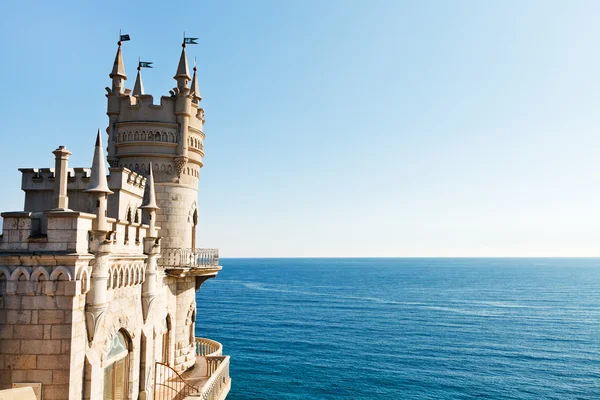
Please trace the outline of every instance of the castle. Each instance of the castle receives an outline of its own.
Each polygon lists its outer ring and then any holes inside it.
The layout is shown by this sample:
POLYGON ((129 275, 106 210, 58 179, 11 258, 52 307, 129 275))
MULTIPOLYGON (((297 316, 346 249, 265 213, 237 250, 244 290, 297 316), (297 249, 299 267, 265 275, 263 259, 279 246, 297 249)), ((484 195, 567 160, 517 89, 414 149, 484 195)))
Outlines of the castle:
POLYGON ((185 39, 175 76, 177 86, 155 106, 152 96, 144 93, 140 64, 133 91, 124 87, 126 77, 120 41, 110 78, 113 86, 106 88, 108 124, 107 174, 100 130, 97 135, 91 168, 68 168, 70 152, 62 145, 54 151, 55 168, 21 168, 24 211, 2 213, 3 229, 0 239, 0 399, 4 388, 31 387, 38 400, 113 399, 225 399, 230 388, 229 357, 222 355, 222 345, 212 340, 194 337, 197 308, 195 295, 204 281, 217 275, 220 269, 217 249, 196 249, 197 202, 200 171, 203 165, 204 115, 195 67, 189 76, 185 39))

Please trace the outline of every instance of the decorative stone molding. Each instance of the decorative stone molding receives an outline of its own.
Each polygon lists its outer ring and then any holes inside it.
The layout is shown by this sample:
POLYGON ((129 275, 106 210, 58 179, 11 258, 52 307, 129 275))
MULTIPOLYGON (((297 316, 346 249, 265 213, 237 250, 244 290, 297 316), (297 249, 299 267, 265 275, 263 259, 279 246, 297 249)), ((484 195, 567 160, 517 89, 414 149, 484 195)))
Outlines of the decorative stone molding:
POLYGON ((115 156, 110 156, 106 158, 108 159, 107 160, 110 166, 110 167, 115 168, 119 166, 119 157, 115 156))
POLYGON ((184 168, 188 161, 188 157, 182 156, 177 156, 179 157, 174 157, 175 168, 175 172, 176 172, 178 177, 180 177, 182 173, 184 168))
POLYGON ((145 266, 143 262, 139 261, 140 262, 124 263, 118 263, 114 264, 110 267, 107 282, 107 289, 116 289, 138 285, 143 283, 145 279, 145 266))
POLYGON ((89 288, 89 273, 86 268, 81 268, 79 277, 74 279, 71 271, 68 267, 62 266, 53 267, 53 266, 21 266, 13 268, 7 267, 0 267, 0 280, 6 281, 6 286, 5 293, 0 294, 13 295, 43 295, 52 296, 56 295, 58 281, 65 282, 64 293, 59 293, 62 295, 72 296, 86 293, 89 288), (22 285, 19 293, 19 282, 25 282, 24 293, 22 285))
POLYGON ((100 326, 102 326, 106 315, 107 304, 103 304, 98 306, 88 306, 85 312, 86 328, 89 342, 92 343, 97 335, 100 326))
POLYGON ((190 305, 189 309, 188 310, 186 318, 185 323, 186 326, 191 324, 195 322, 195 318, 196 304, 195 299, 190 305))

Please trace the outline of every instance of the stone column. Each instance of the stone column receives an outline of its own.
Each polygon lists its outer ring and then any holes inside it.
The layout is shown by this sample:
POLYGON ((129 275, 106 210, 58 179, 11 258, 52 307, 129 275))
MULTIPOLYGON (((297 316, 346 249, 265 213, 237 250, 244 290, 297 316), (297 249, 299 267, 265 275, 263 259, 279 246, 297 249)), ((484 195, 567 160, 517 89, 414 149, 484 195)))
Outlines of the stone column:
POLYGON ((160 238, 152 237, 144 237, 144 253, 148 256, 146 266, 146 270, 145 279, 142 285, 142 305, 144 323, 150 314, 156 294, 157 276, 157 260, 160 254, 160 238))
POLYGON ((94 338, 99 327, 101 326, 105 316, 105 312, 108 308, 107 299, 107 281, 109 277, 109 272, 110 262, 109 260, 113 241, 111 237, 107 236, 107 232, 103 231, 91 231, 90 253, 95 254, 95 263, 92 270, 90 289, 86 296, 86 311, 85 309, 86 324, 89 342, 93 342, 94 338))
POLYGON ((55 210, 68 210, 67 182, 68 176, 68 159, 71 154, 64 146, 60 146, 52 152, 55 156, 55 177, 54 192, 52 208, 55 210))

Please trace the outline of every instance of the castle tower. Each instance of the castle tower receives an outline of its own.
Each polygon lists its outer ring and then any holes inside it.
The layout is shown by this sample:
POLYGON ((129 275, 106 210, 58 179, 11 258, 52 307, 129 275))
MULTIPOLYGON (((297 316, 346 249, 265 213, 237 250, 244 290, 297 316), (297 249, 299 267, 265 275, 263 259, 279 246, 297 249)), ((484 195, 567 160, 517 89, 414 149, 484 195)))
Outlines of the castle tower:
MULTIPOLYGON (((68 168, 70 152, 62 145, 53 151, 55 168, 22 168, 22 189, 25 193, 24 210, 0 214, 4 221, 0 238, 0 318, 0 379, 0 398, 24 398, 19 391, 14 397, 3 390, 15 386, 33 386, 41 398, 73 400, 186 398, 191 393, 224 400, 230 388, 229 357, 222 354, 223 345, 213 340, 197 336, 196 293, 204 282, 220 272, 218 249, 195 249, 196 201, 203 154, 203 119, 196 73, 190 79, 184 45, 175 76, 177 86, 155 106, 151 96, 144 93, 140 68, 151 63, 139 63, 134 91, 124 88, 126 78, 120 41, 111 74, 112 84, 107 90, 109 123, 108 158, 111 168, 106 168, 100 130, 97 134, 91 168, 68 168)), ((203 322, 200 317, 198 331, 203 331, 203 322)), ((123 40, 129 40, 129 35, 120 35, 123 40)))
POLYGON ((196 204, 200 171, 203 165, 203 141, 205 137, 203 132, 204 112, 200 105, 199 90, 195 70, 194 80, 190 77, 185 44, 183 44, 179 61, 174 78, 177 83, 170 96, 161 96, 159 105, 153 104, 153 96, 144 93, 139 70, 133 93, 122 88, 122 82, 125 77, 121 46, 118 48, 114 67, 110 76, 113 80, 112 90, 107 88, 109 126, 106 129, 109 136, 108 147, 108 161, 112 167, 125 167, 147 176, 152 165, 158 206, 156 223, 161 229, 163 249, 194 249, 197 245, 195 238, 197 219, 197 208, 196 204))

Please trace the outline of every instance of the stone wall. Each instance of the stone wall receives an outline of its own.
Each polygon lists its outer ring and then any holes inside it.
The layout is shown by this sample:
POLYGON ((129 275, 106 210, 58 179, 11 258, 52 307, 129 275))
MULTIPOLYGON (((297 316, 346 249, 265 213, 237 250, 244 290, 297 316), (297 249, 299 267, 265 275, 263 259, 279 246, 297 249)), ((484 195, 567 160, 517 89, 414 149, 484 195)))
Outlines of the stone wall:
POLYGON ((155 188, 157 203, 160 208, 157 212, 157 224, 161 227, 162 245, 163 248, 175 248, 188 249, 192 248, 193 214, 197 207, 196 201, 198 193, 196 188, 164 183, 157 183, 155 188))
POLYGON ((26 294, 26 288, 31 282, 25 279, 26 275, 22 274, 18 282, 16 294, 7 295, 5 291, 0 296, 0 388, 5 389, 17 382, 41 382, 43 398, 48 400, 69 398, 69 387, 71 367, 76 368, 78 364, 73 364, 71 358, 72 340, 77 337, 76 331, 82 321, 72 310, 84 307, 84 296, 74 296, 77 285, 74 281, 65 279, 53 283, 57 286, 53 296, 26 294))

